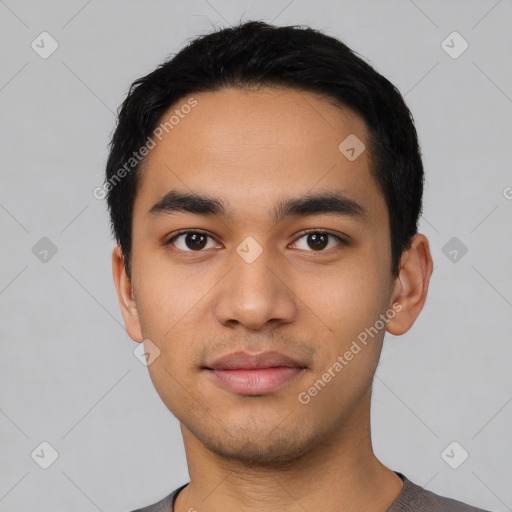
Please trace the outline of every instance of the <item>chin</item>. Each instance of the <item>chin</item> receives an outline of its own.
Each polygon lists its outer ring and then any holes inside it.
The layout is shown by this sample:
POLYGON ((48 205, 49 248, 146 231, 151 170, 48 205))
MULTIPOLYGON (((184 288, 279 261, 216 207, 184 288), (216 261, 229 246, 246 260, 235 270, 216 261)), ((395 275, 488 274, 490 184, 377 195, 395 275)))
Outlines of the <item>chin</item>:
POLYGON ((279 426, 270 428, 270 430, 258 429, 253 426, 249 427, 223 430, 212 435, 212 430, 208 433, 203 432, 192 432, 212 453, 224 458, 238 461, 246 465, 267 465, 275 463, 282 464, 295 462, 312 449, 319 441, 318 436, 310 435, 305 431, 304 426, 293 425, 285 427, 279 426))

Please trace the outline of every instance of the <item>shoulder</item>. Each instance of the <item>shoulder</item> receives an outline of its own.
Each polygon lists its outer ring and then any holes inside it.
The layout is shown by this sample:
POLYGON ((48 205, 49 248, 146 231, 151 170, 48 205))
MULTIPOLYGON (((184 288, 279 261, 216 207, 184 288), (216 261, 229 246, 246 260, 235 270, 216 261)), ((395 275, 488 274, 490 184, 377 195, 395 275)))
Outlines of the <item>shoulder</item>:
POLYGON ((457 500, 441 496, 430 491, 426 490, 409 480, 404 475, 398 474, 404 482, 402 490, 387 512, 482 512, 490 512, 470 505, 457 500))
POLYGON ((177 495, 182 489, 188 485, 187 483, 171 492, 171 493, 163 498, 157 502, 147 506, 137 509, 131 512, 173 512, 174 508, 174 504, 177 495))

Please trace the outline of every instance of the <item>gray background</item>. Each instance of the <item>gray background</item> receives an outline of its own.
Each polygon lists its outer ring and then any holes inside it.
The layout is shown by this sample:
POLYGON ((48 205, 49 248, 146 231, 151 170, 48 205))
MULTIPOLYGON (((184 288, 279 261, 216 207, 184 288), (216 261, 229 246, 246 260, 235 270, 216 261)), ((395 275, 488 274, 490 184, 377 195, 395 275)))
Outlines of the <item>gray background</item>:
POLYGON ((416 120, 427 176, 422 232, 430 239, 435 265, 428 302, 416 325, 403 337, 388 336, 375 380, 372 419, 374 449, 381 461, 429 490, 496 511, 512 510, 511 375, 512 285, 511 255, 512 185, 511 159, 512 113, 512 1, 378 1, 200 0, 184 2, 71 1, 33 2, 0 0, 0 129, 2 168, 0 195, 0 328, 2 355, 0 362, 0 511, 127 511, 153 502, 189 480, 178 422, 159 399, 143 364, 132 354, 137 345, 125 332, 112 280, 110 255, 112 247, 105 201, 93 198, 92 190, 102 183, 109 138, 115 122, 115 112, 133 80, 148 72, 195 34, 249 19, 262 19, 279 25, 306 24, 342 39, 399 87, 416 120), (30 45, 46 30, 60 46, 45 60, 30 45), (46 440, 59 454, 47 470, 37 464, 51 453, 38 445, 46 440), (449 453, 451 463, 460 462, 464 448, 470 455, 456 470, 448 465, 445 450, 454 440, 459 444, 449 453), (446 37, 456 30, 470 45, 458 58, 448 55, 461 50, 462 40, 446 37))

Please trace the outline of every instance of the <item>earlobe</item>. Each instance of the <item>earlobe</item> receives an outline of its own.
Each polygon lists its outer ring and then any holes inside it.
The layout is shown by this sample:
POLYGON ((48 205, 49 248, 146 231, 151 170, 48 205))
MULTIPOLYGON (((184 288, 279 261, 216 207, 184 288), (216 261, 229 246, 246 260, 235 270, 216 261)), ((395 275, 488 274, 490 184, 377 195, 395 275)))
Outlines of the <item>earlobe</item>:
POLYGON ((425 303, 427 295, 429 283, 433 267, 433 263, 427 238, 421 234, 416 234, 412 240, 411 247, 402 254, 400 271, 395 283, 391 299, 391 304, 399 304, 401 307, 399 311, 393 318, 388 321, 386 330, 393 335, 401 335, 408 331, 412 326, 419 315, 425 303))
POLYGON ((121 310, 128 335, 135 341, 142 342, 143 338, 138 312, 131 281, 126 272, 123 253, 120 246, 116 245, 112 252, 112 265, 113 277, 121 310))

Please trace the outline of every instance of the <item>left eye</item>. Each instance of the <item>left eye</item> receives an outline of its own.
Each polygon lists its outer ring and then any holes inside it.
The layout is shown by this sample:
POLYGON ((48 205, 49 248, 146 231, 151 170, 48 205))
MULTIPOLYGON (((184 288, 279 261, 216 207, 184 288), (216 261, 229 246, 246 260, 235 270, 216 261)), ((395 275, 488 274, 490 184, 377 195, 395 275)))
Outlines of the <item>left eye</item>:
POLYGON ((330 233, 318 231, 315 231, 304 234, 297 240, 306 239, 306 244, 316 252, 324 250, 329 244, 329 237, 335 240, 339 243, 343 244, 344 240, 340 237, 330 233))

